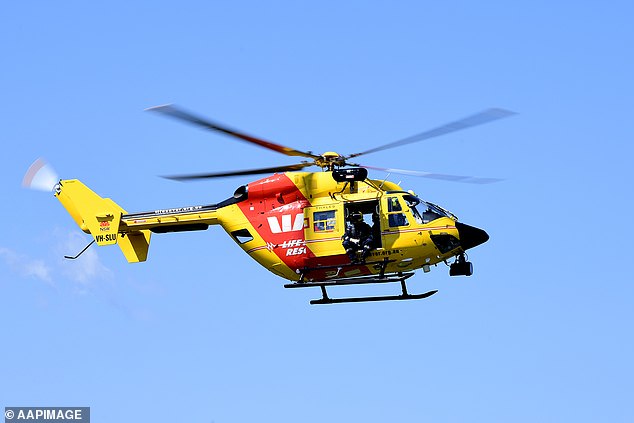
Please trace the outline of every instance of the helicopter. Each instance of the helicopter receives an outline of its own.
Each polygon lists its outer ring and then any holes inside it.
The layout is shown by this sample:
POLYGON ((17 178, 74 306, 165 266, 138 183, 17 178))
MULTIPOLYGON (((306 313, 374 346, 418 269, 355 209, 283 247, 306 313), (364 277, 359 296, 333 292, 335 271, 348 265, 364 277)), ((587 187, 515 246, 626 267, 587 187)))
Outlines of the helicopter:
POLYGON ((152 234, 206 230, 213 225, 220 225, 243 251, 272 273, 288 281, 284 288, 320 287, 322 298, 311 300, 309 304, 323 304, 420 299, 436 294, 437 290, 416 294, 408 292, 406 281, 420 268, 425 274, 440 263, 448 264, 450 276, 472 276, 474 267, 465 254, 468 250, 486 242, 490 238, 485 230, 460 222, 454 214, 438 205, 424 200, 393 182, 368 178, 368 169, 465 183, 484 184, 499 181, 493 178, 480 178, 365 166, 352 161, 360 156, 433 138, 514 115, 506 109, 493 108, 412 136, 358 153, 343 155, 330 151, 320 154, 295 149, 252 136, 199 116, 169 103, 146 110, 192 124, 281 154, 304 159, 295 164, 236 171, 165 176, 171 180, 186 181, 235 176, 267 174, 263 178, 237 188, 232 196, 218 203, 129 213, 109 198, 102 198, 77 179, 60 179, 54 188, 54 194, 82 231, 92 236, 93 240, 77 256, 64 256, 68 259, 76 259, 94 243, 100 246, 117 244, 129 263, 146 262, 152 234), (331 286, 400 283, 401 293, 394 295, 331 298, 326 290, 331 286), (364 222, 371 240, 363 251, 345 247, 342 241, 354 223, 364 222), (320 171, 304 171, 309 167, 319 167, 320 171))

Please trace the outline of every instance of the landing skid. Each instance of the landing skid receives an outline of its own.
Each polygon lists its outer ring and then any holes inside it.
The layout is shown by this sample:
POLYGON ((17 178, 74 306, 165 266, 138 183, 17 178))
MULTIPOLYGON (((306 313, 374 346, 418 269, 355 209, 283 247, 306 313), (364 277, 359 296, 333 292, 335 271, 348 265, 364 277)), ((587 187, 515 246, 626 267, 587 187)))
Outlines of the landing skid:
POLYGON ((406 280, 415 274, 412 272, 409 273, 403 273, 381 276, 374 275, 336 279, 326 281, 312 282, 298 282, 284 285, 285 288, 294 288, 317 287, 321 288, 322 298, 309 301, 311 305, 318 304, 351 303, 360 302, 372 302, 398 300, 402 300, 421 299, 429 297, 437 292, 437 289, 420 294, 411 294, 407 292, 406 280), (390 283, 392 282, 400 282, 402 294, 400 295, 361 297, 330 298, 325 287, 332 286, 367 284, 390 283))

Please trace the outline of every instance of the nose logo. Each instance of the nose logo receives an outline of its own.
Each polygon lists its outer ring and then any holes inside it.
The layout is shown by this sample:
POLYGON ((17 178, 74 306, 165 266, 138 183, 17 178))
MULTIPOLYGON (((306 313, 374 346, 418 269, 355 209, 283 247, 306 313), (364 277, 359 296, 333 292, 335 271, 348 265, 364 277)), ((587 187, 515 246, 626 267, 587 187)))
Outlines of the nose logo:
POLYGON ((291 214, 281 216, 281 225, 277 217, 273 216, 267 218, 270 229, 273 234, 277 234, 281 233, 298 231, 303 229, 303 212, 296 215, 294 221, 291 214))

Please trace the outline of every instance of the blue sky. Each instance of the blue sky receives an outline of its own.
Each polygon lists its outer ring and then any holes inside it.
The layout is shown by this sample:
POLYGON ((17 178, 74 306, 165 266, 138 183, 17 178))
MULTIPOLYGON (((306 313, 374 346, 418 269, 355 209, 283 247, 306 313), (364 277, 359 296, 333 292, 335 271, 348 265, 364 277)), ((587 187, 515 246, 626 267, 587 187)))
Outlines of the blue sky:
POLYGON ((0 364, 0 406, 91 406, 94 421, 284 422, 365 421, 439 422, 634 421, 633 294, 630 253, 634 72, 632 2, 398 2, 183 2, 170 6, 154 2, 114 2, 108 4, 11 2, 0 6, 0 71, 4 190, 0 222, 0 319, 4 339, 0 364), (162 179, 156 175, 239 169, 294 163, 288 158, 144 112, 145 107, 172 102, 252 134, 303 150, 351 153, 393 141, 493 106, 519 112, 514 117, 430 141, 366 156, 364 165, 505 178, 503 183, 476 187, 395 175, 391 179, 454 212, 463 222, 486 229, 492 239, 469 254, 476 270, 472 278, 451 278, 442 266, 412 278, 411 291, 439 289, 438 295, 419 301, 317 307, 307 303, 319 293, 282 289, 282 281, 253 262, 217 226, 205 232, 154 236, 146 264, 128 265, 116 247, 89 250, 79 261, 67 262, 61 256, 79 251, 89 241, 52 196, 19 187, 26 168, 38 157, 45 157, 63 178, 77 178, 130 211, 220 202, 253 177, 184 184, 162 179))

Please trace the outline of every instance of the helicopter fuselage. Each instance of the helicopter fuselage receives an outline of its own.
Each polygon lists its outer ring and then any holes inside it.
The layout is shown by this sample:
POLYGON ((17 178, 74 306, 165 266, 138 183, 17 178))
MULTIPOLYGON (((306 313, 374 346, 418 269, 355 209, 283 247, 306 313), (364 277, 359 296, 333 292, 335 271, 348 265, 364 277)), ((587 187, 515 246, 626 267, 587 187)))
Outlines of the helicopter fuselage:
POLYGON ((454 215, 434 204, 425 202, 392 182, 371 180, 344 182, 334 181, 331 172, 288 172, 273 175, 238 188, 233 197, 214 205, 185 207, 122 215, 119 234, 136 233, 149 230, 154 233, 200 230, 215 224, 220 225, 247 254, 268 270, 285 279, 298 280, 303 272, 308 280, 326 280, 333 277, 350 277, 384 273, 400 272, 422 268, 427 272, 432 266, 463 254, 465 250, 486 241, 488 237, 484 231, 458 222, 454 215), (366 263, 352 263, 341 243, 350 215, 354 212, 361 213, 372 226, 374 244, 366 263), (383 267, 370 264, 378 261, 386 262, 383 267))

